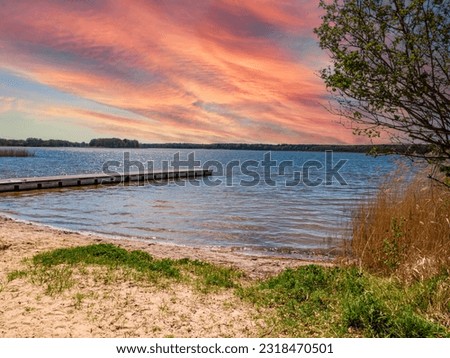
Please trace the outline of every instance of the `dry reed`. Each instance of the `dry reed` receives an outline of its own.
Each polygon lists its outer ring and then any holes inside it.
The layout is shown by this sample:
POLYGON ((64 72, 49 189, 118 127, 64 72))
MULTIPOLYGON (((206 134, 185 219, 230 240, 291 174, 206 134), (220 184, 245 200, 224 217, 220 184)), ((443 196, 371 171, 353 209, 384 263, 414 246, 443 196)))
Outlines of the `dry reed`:
POLYGON ((450 274, 450 190, 443 185, 433 182, 429 179, 417 176, 414 180, 410 181, 400 177, 385 184, 380 190, 377 196, 363 205, 355 212, 352 223, 353 229, 352 238, 350 242, 351 256, 356 259, 361 267, 375 273, 385 275, 394 275, 404 281, 424 280, 444 272, 450 274))
POLYGON ((34 153, 27 151, 29 150, 23 149, 0 149, 0 157, 33 157, 34 155, 34 153))

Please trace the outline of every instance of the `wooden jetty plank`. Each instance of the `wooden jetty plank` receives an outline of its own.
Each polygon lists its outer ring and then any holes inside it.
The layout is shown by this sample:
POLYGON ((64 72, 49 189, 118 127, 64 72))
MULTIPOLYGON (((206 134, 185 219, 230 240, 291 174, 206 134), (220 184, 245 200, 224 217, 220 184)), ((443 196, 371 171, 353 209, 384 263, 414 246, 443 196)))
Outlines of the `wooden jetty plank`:
POLYGON ((0 193, 5 192, 16 192, 28 190, 38 190, 56 188, 106 184, 114 184, 130 182, 147 182, 156 180, 173 179, 180 179, 187 178, 208 176, 212 175, 212 170, 206 169, 188 169, 186 170, 165 170, 149 172, 142 172, 119 173, 107 174, 103 173, 95 174, 67 175, 58 176, 38 177, 20 178, 0 179, 0 193))

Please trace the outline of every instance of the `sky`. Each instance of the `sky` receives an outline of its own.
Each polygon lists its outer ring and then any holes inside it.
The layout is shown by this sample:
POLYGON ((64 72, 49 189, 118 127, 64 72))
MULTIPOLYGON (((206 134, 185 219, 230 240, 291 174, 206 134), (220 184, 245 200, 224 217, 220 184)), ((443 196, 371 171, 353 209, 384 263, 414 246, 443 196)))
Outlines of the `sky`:
POLYGON ((142 142, 164 143, 170 142, 213 143, 360 143, 364 140, 338 123, 340 119, 327 112, 329 96, 317 72, 329 64, 328 54, 320 49, 313 28, 319 25, 322 13, 317 0, 131 0, 39 0, 0 0, 0 138, 24 139, 30 137, 86 141, 92 138, 113 137, 136 139, 142 142))

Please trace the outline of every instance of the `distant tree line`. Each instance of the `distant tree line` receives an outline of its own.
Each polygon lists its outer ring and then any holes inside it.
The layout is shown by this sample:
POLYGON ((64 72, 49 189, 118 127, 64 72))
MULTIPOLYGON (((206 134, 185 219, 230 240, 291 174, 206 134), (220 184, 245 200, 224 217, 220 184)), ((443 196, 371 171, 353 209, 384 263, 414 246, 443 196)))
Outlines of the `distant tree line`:
POLYGON ((232 143, 199 144, 187 143, 154 143, 152 144, 141 144, 140 148, 162 148, 185 149, 210 149, 233 150, 278 151, 294 151, 317 152, 322 152, 328 150, 339 152, 351 152, 376 154, 389 154, 403 152, 414 153, 425 153, 430 150, 430 146, 426 145, 403 145, 391 144, 369 145, 339 145, 317 144, 254 144, 232 143))
POLYGON ((383 154, 401 153, 404 152, 422 154, 430 150, 430 146, 417 144, 413 145, 382 144, 380 145, 326 145, 304 144, 254 144, 232 143, 197 144, 193 143, 140 143, 136 140, 113 138, 102 138, 92 139, 89 143, 83 142, 73 142, 62 140, 45 140, 34 138, 29 138, 25 140, 0 139, 0 146, 35 147, 91 147, 114 148, 150 148, 185 149, 209 149, 232 150, 283 151, 293 151, 322 152, 327 150, 331 150, 337 152, 355 152, 360 153, 383 154))
POLYGON ((57 140, 53 139, 45 140, 37 138, 28 138, 24 140, 6 139, 0 138, 0 146, 32 147, 95 147, 118 148, 139 148, 140 144, 137 140, 122 139, 116 138, 106 138, 92 139, 89 143, 83 142, 75 142, 63 140, 57 140))
POLYGON ((123 139, 115 138, 100 138, 96 139, 92 139, 89 144, 90 147, 96 147, 117 148, 138 148, 140 147, 140 143, 136 140, 123 139))
POLYGON ((27 138, 26 140, 4 139, 0 138, 0 146, 5 146, 28 147, 86 147, 89 145, 84 142, 78 143, 80 142, 74 142, 63 140, 54 140, 56 139, 45 140, 37 138, 27 138))

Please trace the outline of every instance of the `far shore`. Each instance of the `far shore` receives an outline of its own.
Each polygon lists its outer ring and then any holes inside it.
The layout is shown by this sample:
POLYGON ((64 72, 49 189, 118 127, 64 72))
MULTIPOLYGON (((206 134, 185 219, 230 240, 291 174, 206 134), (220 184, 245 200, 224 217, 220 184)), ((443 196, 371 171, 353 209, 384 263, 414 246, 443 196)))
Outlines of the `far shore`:
POLYGON ((22 279, 7 282, 8 273, 25 267, 24 259, 30 258, 39 253, 55 249, 99 243, 112 243, 128 250, 141 250, 147 252, 156 258, 168 258, 177 259, 184 258, 195 259, 242 270, 251 279, 264 278, 278 273, 287 268, 310 264, 333 265, 324 262, 268 257, 256 257, 224 249, 183 247, 128 240, 111 239, 94 235, 75 233, 34 224, 21 222, 0 216, 0 318, 0 337, 153 337, 220 337, 235 336, 248 337, 261 335, 261 324, 254 320, 255 313, 253 308, 247 307, 229 292, 220 292, 214 295, 203 296, 182 285, 165 289, 150 287, 144 287, 124 281, 118 286, 99 285, 98 282, 85 282, 84 291, 89 292, 81 308, 76 305, 76 293, 70 291, 61 295, 49 297, 45 295, 42 288, 22 279))

